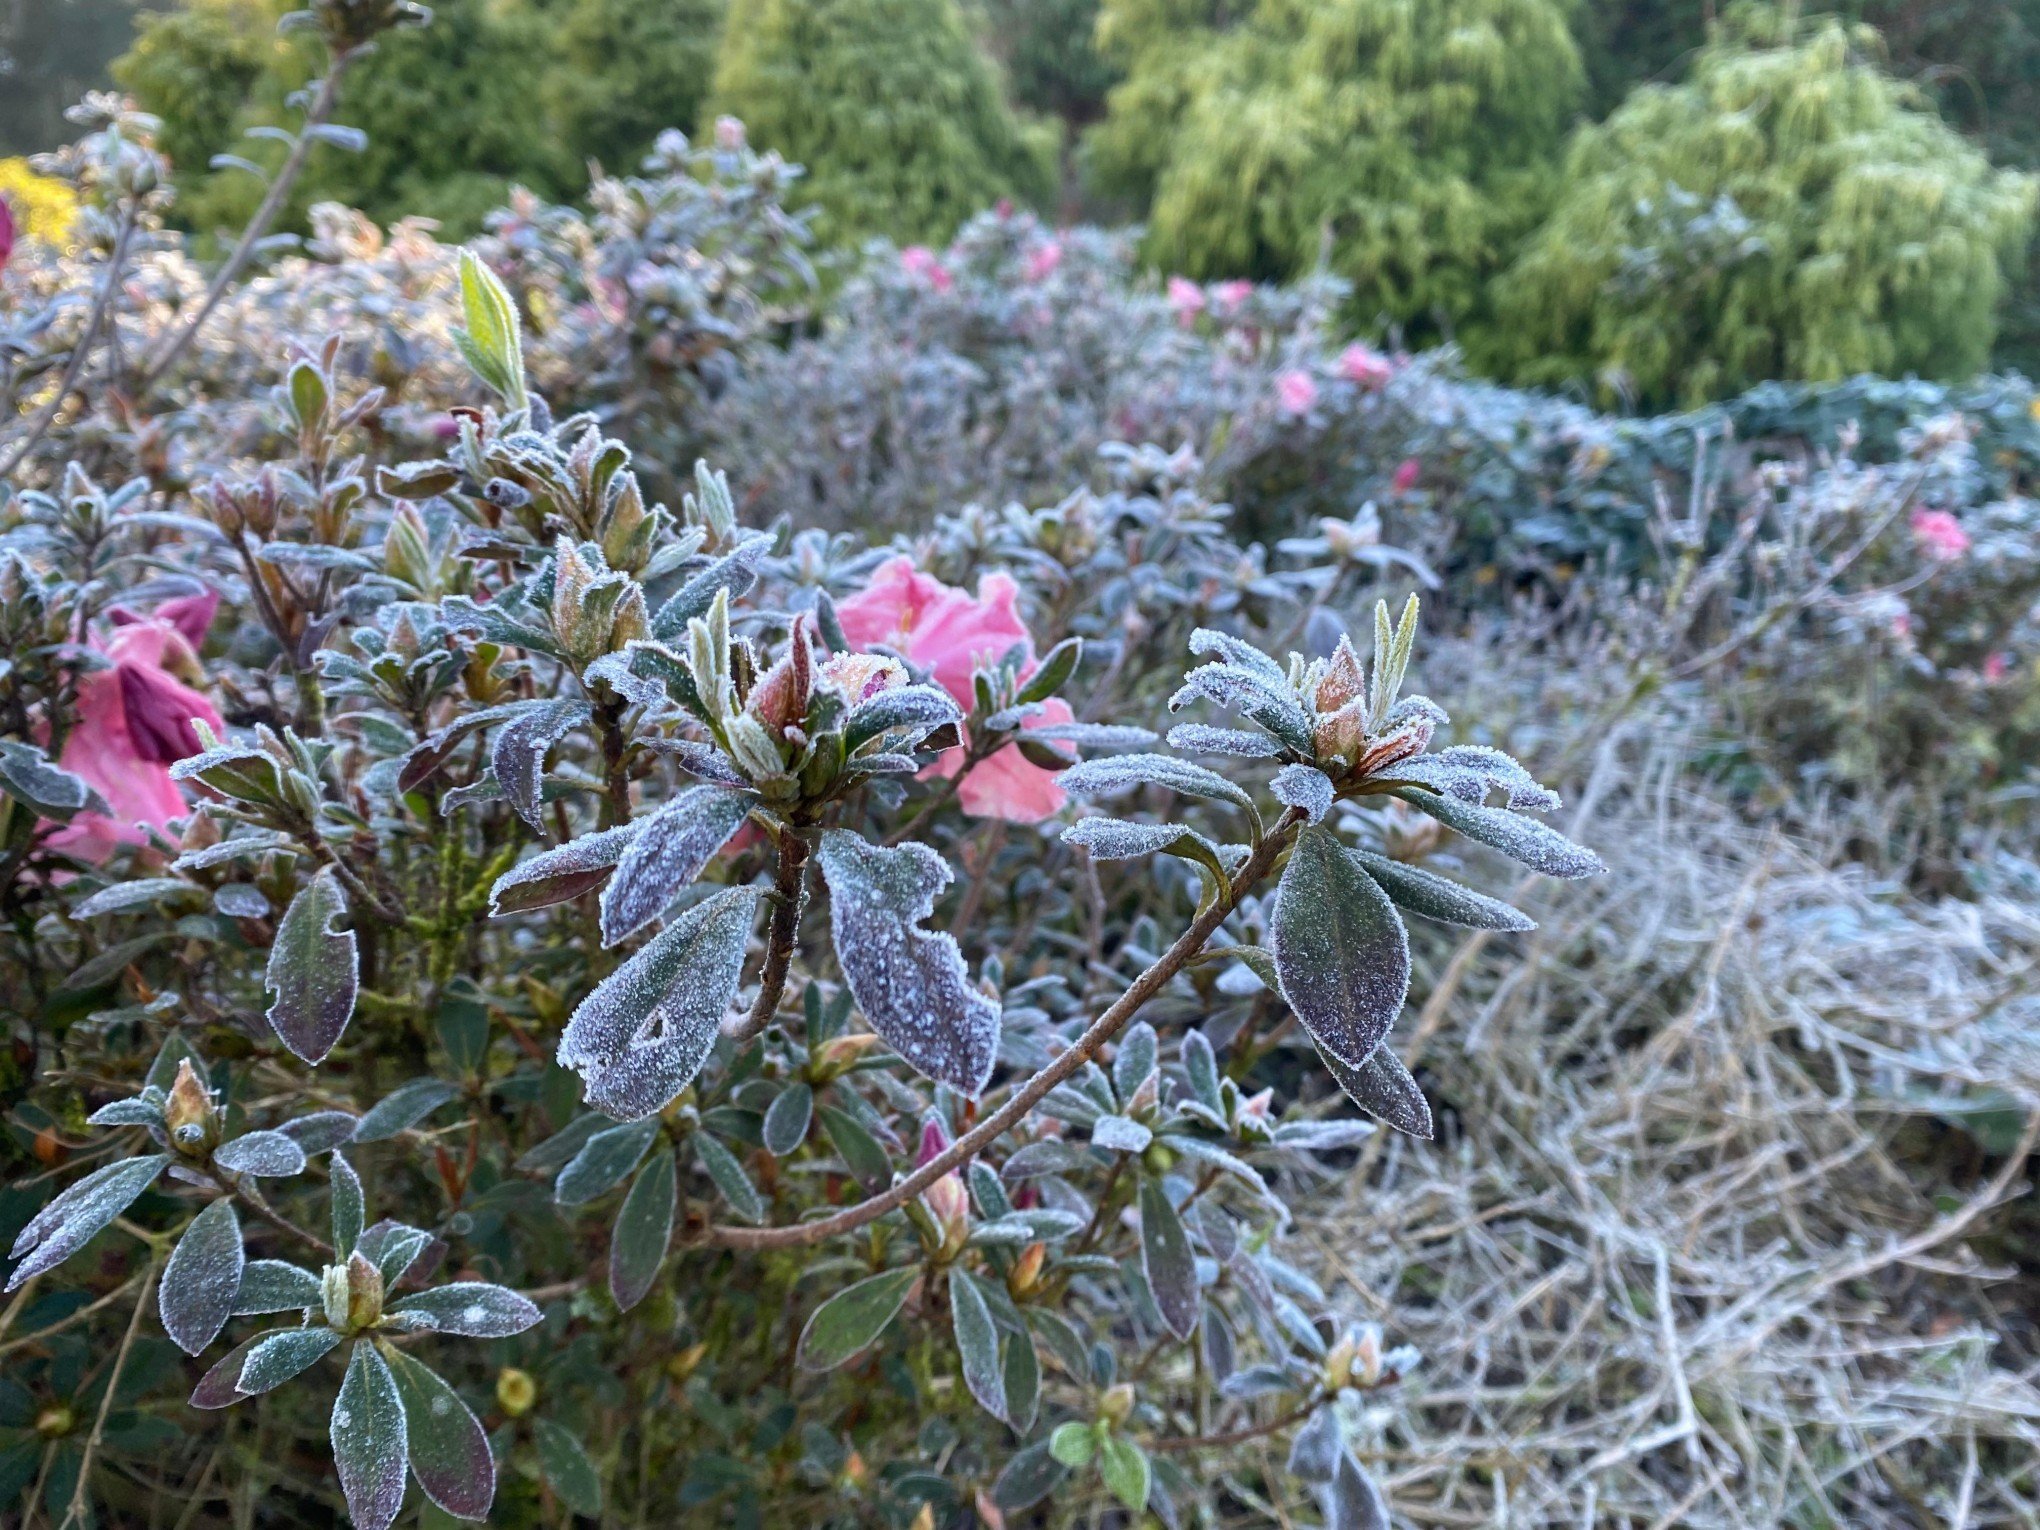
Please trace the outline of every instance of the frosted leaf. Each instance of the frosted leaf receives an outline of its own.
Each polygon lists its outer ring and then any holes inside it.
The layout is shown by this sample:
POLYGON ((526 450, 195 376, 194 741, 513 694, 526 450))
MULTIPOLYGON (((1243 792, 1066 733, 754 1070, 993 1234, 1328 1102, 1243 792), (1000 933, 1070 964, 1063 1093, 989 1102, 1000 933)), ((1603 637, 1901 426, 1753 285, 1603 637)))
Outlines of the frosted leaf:
POLYGON ((308 1368, 337 1345, 342 1337, 331 1329, 315 1327, 273 1330, 259 1337, 248 1349, 234 1377, 233 1388, 241 1395, 255 1395, 272 1389, 308 1368))
POLYGON ((1350 1065, 1320 1045, 1320 1058, 1352 1102, 1396 1129, 1428 1141, 1434 1134, 1433 1117, 1422 1091, 1397 1055, 1385 1045, 1376 1048, 1358 1067, 1350 1065))
POLYGON ((1040 742, 1069 744, 1085 748, 1111 749, 1144 748, 1153 744, 1157 737, 1151 730, 1135 726, 1069 722, 1044 724, 1026 729, 1029 738, 1040 742))
POLYGON ((1111 1077, 1114 1094, 1119 1102, 1130 1104, 1157 1069, 1158 1041, 1153 1026, 1141 1020, 1129 1027, 1119 1040, 1112 1062, 1111 1077))
POLYGON ((1598 855, 1538 821, 1507 809, 1488 808, 1420 789, 1399 789, 1393 794, 1464 836, 1487 845, 1534 870, 1556 878, 1572 880, 1603 873, 1607 869, 1598 855))
POLYGON ((756 797, 705 784, 688 788, 643 821, 622 854, 600 900, 602 945, 614 947, 661 914, 679 892, 694 883, 706 866, 742 825, 756 797))
POLYGON ((1287 676, 1281 665, 1273 658, 1246 641, 1214 629, 1198 628, 1191 635, 1188 647, 1193 654, 1202 657, 1217 657, 1229 664, 1237 666, 1281 686, 1287 686, 1287 676))
POLYGON ((1201 1295, 1195 1260, 1187 1234, 1161 1178, 1142 1175, 1138 1195, 1141 1228, 1143 1272, 1165 1326, 1179 1339, 1186 1339, 1195 1331, 1201 1306, 1201 1295))
POLYGON ((908 685, 886 690, 857 705, 849 714, 843 726, 845 748, 852 752, 881 733, 903 732, 909 742, 917 742, 939 728, 962 722, 964 713, 947 691, 933 685, 908 685))
POLYGON ((304 1269, 280 1260, 265 1259, 246 1262, 232 1310, 234 1316, 252 1315, 315 1308, 321 1305, 322 1289, 319 1277, 304 1269))
POLYGON ((528 703, 505 703, 460 715, 445 726, 428 735, 403 756, 396 783, 399 792, 406 793, 414 790, 442 767, 465 737, 477 730, 515 716, 528 703))
POLYGON ((1388 897, 1358 866, 1329 831, 1307 826, 1300 830, 1281 881, 1269 931, 1269 943, 1282 994, 1319 1046, 1356 1065, 1374 1051, 1400 1012, 1409 986, 1410 962, 1405 930, 1388 897))
POLYGON ((1062 841, 1084 848, 1096 859, 1105 860, 1132 858, 1156 852, 1174 853, 1215 866, 1219 863, 1216 847, 1196 831, 1180 825, 1144 823, 1089 816, 1063 830, 1062 841))
POLYGON ((1236 711, 1266 729, 1287 746, 1303 754, 1313 753, 1313 722, 1288 687, 1286 680, 1277 681, 1234 665, 1208 664, 1189 671, 1181 688, 1169 699, 1169 709, 1176 712, 1199 697, 1236 711))
POLYGON ((1447 765, 1474 771, 1482 775, 1490 785, 1504 793, 1509 806, 1522 810, 1541 812, 1555 811, 1563 804, 1558 794, 1537 781, 1521 763, 1500 750, 1480 745, 1456 745, 1440 751, 1437 757, 1447 765))
POLYGON ((65 1260, 123 1212, 155 1180, 169 1161, 168 1155, 153 1155, 109 1164, 64 1190, 24 1225, 13 1244, 9 1255, 21 1261, 10 1275, 4 1291, 11 1292, 27 1280, 65 1260))
POLYGON ((362 1234, 365 1216, 365 1199, 361 1181, 344 1156, 335 1151, 329 1162, 329 1187, 332 1239, 336 1252, 352 1251, 362 1234))
POLYGON ((1009 1414, 999 1352, 998 1334, 986 1298, 976 1281, 962 1268, 952 1268, 949 1278, 953 1328, 963 1378, 970 1395, 989 1413, 1004 1423, 1009 1414))
POLYGON ((363 1143, 386 1140, 411 1127, 457 1095, 458 1091, 453 1085, 441 1079, 427 1077, 408 1081, 385 1096, 359 1118, 352 1135, 354 1141, 363 1143))
POLYGON ((1435 921, 1466 928, 1524 932, 1536 929, 1535 922, 1508 904, 1479 893, 1437 874, 1365 851, 1348 851, 1400 909, 1435 921))
POLYGON ((727 590, 732 601, 746 593, 756 581, 755 568, 775 543, 771 534, 749 532, 726 554, 693 575, 657 612, 651 624, 654 637, 665 640, 684 633, 690 620, 705 615, 719 592, 727 590))
POLYGON ((874 847, 848 831, 826 831, 817 857, 831 895, 831 932, 837 956, 856 1002, 875 1031, 913 1067, 974 1097, 981 1092, 995 1064, 1001 1019, 999 1006, 971 985, 959 948, 951 935, 916 928, 933 910, 936 896, 951 880, 950 868, 928 847, 911 842, 892 849, 874 847))
POLYGON ((1209 769, 1169 756, 1154 754, 1132 754, 1087 761, 1057 775, 1057 784, 1073 796, 1087 797, 1106 796, 1145 785, 1161 786, 1181 794, 1224 801, 1251 810, 1251 800, 1242 787, 1209 769))
POLYGON ((386 1359, 403 1406, 410 1471, 431 1501, 459 1520, 484 1520, 492 1503, 495 1484, 495 1464, 486 1435, 477 1419, 450 1385, 435 1372, 402 1351, 392 1348, 386 1359))
POLYGON ((588 665, 583 673, 587 682, 600 682, 629 704, 655 708, 664 707, 667 701, 667 694, 663 685, 631 668, 630 656, 627 648, 623 651, 604 655, 588 665))
POLYGON ((357 1341, 332 1414, 330 1434, 335 1463, 355 1530, 387 1530, 402 1508, 408 1464, 407 1426, 404 1407, 387 1364, 372 1345, 357 1341))
POLYGON ((1115 1115, 1099 1117, 1093 1126, 1090 1139, 1093 1146, 1116 1152, 1132 1154, 1143 1152, 1153 1140, 1153 1133, 1148 1127, 1127 1117, 1115 1115))
POLYGON ((269 900, 257 887, 246 883, 227 883, 215 888, 212 901, 216 911, 227 917, 241 919, 258 919, 267 917, 273 909, 269 900))
POLYGON ((560 1040, 559 1062, 584 1077, 588 1103, 618 1120, 636 1120, 662 1109, 692 1080, 712 1046, 738 986, 758 895, 756 888, 738 888, 719 893, 687 910, 593 990, 574 1012, 560 1040))
POLYGON ((1391 732, 1412 721, 1421 720, 1429 723, 1435 729, 1449 726, 1449 715, 1436 702, 1422 695, 1412 695, 1402 699, 1389 709, 1388 714, 1378 725, 1381 732, 1391 732))
POLYGON ((1343 1436, 1336 1409, 1326 1406, 1317 1409, 1296 1435, 1286 1462, 1287 1472, 1303 1481, 1324 1484, 1334 1480, 1343 1446, 1343 1436))
POLYGON ((1089 1151, 1079 1144, 1057 1139, 1051 1139, 1025 1145, 1014 1152, 1000 1168, 1002 1178, 1014 1181, 1037 1177, 1085 1171, 1097 1167, 1097 1160, 1089 1151))
POLYGON ((1266 1181, 1248 1164, 1213 1142, 1179 1133, 1162 1136, 1162 1141, 1180 1156, 1216 1169, 1234 1178, 1274 1212, 1279 1222, 1286 1225, 1290 1220, 1290 1213, 1286 1204, 1268 1188, 1266 1181))
POLYGON ((171 862, 171 869, 178 871, 209 869, 244 857, 253 859, 274 851, 287 853, 296 849, 282 836, 272 832, 253 832, 240 835, 200 849, 186 851, 171 862))
POLYGON ((80 901, 71 911, 73 919, 87 919, 109 914, 125 913, 153 907, 176 898, 187 897, 200 891, 195 885, 176 878, 143 878, 106 887, 80 901))
POLYGON ((385 1291, 391 1290, 409 1271, 433 1240, 431 1233, 385 1218, 363 1232, 354 1249, 374 1265, 383 1281, 385 1291))
POLYGON ((154 1098, 141 1096, 113 1101, 93 1112, 87 1119, 87 1124, 102 1126, 131 1126, 135 1125, 161 1127, 162 1123, 162 1100, 160 1094, 154 1098))
POLYGON ((1379 1488, 1348 1451, 1340 1456, 1332 1484, 1319 1492, 1328 1530, 1391 1530, 1392 1522, 1387 1503, 1379 1488))
POLYGON ((326 1151, 351 1139, 357 1118, 345 1111, 320 1111, 286 1123, 279 1129, 298 1144, 308 1156, 326 1151))
POLYGON ((245 1262, 241 1231, 232 1202, 223 1198, 211 1202, 192 1220, 165 1265, 159 1287, 159 1311, 166 1333, 186 1354, 197 1355, 219 1334, 234 1309, 245 1262))
POLYGON ((221 1144, 212 1155, 215 1165, 231 1173, 262 1177, 285 1177, 302 1172, 306 1166, 306 1152, 298 1141, 280 1131, 263 1130, 247 1133, 221 1144))
POLYGON ((522 1333, 540 1321, 541 1311, 524 1295, 508 1288, 486 1282, 458 1282, 426 1290, 396 1303, 389 1309, 440 1332, 479 1338, 500 1338, 522 1333))
MULTIPOLYGON (((638 1165, 661 1129, 657 1120, 648 1119, 609 1127, 593 1134, 561 1169, 555 1181, 554 1198, 561 1205, 584 1204, 616 1186, 638 1165)), ((582 1118, 600 1120, 599 1116, 582 1118)))
POLYGON ((521 862, 497 879, 491 891, 490 914, 495 917, 566 902, 606 882, 622 855, 645 822, 641 820, 607 830, 586 834, 521 862))
POLYGON ((742 788, 749 784, 746 778, 736 770, 721 750, 708 743, 690 739, 655 739, 644 741, 643 747, 673 757, 683 769, 703 780, 714 784, 742 788))
POLYGON ((710 1132, 695 1132, 690 1140, 698 1163, 714 1184, 725 1202, 738 1217, 754 1224, 764 1220, 765 1204, 738 1158, 710 1132))
POLYGON ((516 811, 535 828, 543 829, 540 813, 540 780, 544 757, 554 743, 593 716, 589 703, 578 699, 554 699, 519 704, 517 715, 498 730, 491 749, 491 764, 503 793, 516 811))
POLYGON ((1283 804, 1304 811, 1310 823, 1315 824, 1321 821, 1332 805, 1334 790, 1331 780, 1321 771, 1312 766, 1291 763, 1279 770, 1270 782, 1271 793, 1283 804))
POLYGON ((357 935, 339 926, 349 913, 348 901, 332 867, 324 867, 296 894, 278 925, 266 966, 265 987, 274 996, 266 1015, 280 1040, 296 1055, 314 1066, 324 1059, 345 1030, 355 1005, 358 983, 357 935))
POLYGON ((848 762, 848 769, 869 774, 918 774, 923 765, 912 756, 896 753, 870 753, 860 755, 848 762))
POLYGON ((0 741, 0 791, 42 816, 58 822, 67 822, 81 810, 108 811, 104 798, 82 778, 53 764, 39 749, 16 741, 0 741))
POLYGON ((1187 752, 1225 755, 1248 758, 1269 758, 1279 755, 1279 746, 1262 734, 1201 724, 1181 724, 1171 728, 1167 736, 1170 747, 1187 752))

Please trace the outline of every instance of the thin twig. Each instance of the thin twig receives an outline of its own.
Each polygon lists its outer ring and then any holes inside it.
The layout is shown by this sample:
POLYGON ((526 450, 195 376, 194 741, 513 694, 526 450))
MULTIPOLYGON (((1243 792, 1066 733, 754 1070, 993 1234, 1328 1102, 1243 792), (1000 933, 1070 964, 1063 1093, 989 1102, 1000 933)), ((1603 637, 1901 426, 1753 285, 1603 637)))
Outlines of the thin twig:
POLYGON ((161 1265, 152 1255, 129 1325, 113 1361, 94 1425, 85 1445, 74 1490, 59 1530, 66 1530, 84 1512, 93 1459, 101 1443, 107 1421, 123 1370, 131 1352, 143 1313, 148 1306, 161 1265))

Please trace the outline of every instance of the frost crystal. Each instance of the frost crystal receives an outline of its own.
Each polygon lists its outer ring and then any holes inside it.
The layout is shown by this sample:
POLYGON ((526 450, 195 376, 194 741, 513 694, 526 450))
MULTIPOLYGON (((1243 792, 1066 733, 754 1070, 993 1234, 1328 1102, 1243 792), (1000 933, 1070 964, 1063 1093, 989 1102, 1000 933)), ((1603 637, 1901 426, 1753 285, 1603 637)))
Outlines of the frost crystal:
POLYGON ((1227 755, 1251 758, 1275 757, 1280 749, 1264 735, 1240 730, 1223 728, 1200 724, 1182 724, 1171 728, 1167 736, 1169 746, 1186 752, 1227 755))
POLYGON ((622 1121, 643 1118, 664 1107, 692 1080, 710 1049, 738 985, 758 893, 743 887, 720 893, 689 909, 591 992, 572 1015, 559 1043, 559 1062, 584 1077, 589 1104, 622 1121))
POLYGON ((599 903, 603 946, 617 945, 662 913, 678 893, 691 884, 740 827, 756 799, 748 793, 733 792, 710 784, 690 787, 644 821, 623 852, 599 903))
POLYGON ((1160 786, 1187 795, 1226 801, 1250 809, 1252 801, 1239 785, 1206 768, 1165 755, 1134 754, 1087 761, 1057 775, 1057 784, 1072 795, 1083 797, 1107 796, 1143 785, 1160 786))
POLYGON ((818 859, 831 896, 831 931, 836 952, 854 998, 876 1032, 915 1068, 974 1097, 981 1092, 995 1064, 1000 1026, 1000 1007, 971 985, 959 950, 952 936, 915 927, 933 911, 935 897, 952 879, 948 866, 928 847, 912 843, 889 849, 871 846, 851 832, 830 829, 822 838, 818 859))
POLYGON ((1270 944, 1283 995, 1318 1044, 1355 1067, 1374 1051, 1400 1011, 1408 990, 1410 963, 1404 927, 1385 893, 1350 859, 1331 832, 1307 826, 1300 831, 1281 882, 1270 928, 1270 944))
POLYGON ((583 836, 522 862, 498 878, 491 891, 491 915, 496 916, 543 907, 572 899, 604 882, 646 821, 640 821, 583 836))
POLYGON ((322 868, 294 898, 277 927, 266 970, 266 988, 275 995, 266 1015, 279 1038, 301 1059, 316 1066, 331 1051, 352 1016, 358 985, 358 955, 356 934, 338 927, 350 908, 332 867, 322 868))
POLYGON ((1311 766, 1291 764, 1276 773, 1270 783, 1270 790, 1276 798, 1287 806, 1303 810, 1312 824, 1319 823, 1332 805, 1334 790, 1331 780, 1322 772, 1311 766))
POLYGON ((1408 788, 1395 790, 1395 795, 1464 836, 1487 845, 1534 870, 1561 879, 1571 880, 1599 874, 1607 869, 1598 855, 1538 821, 1508 809, 1488 808, 1435 792, 1408 788))
POLYGON ((548 749, 568 732, 593 716, 589 703, 576 699, 557 699, 526 704, 512 720, 499 730, 492 748, 491 763, 504 794, 519 814, 535 828, 543 828, 539 813, 541 767, 548 749))

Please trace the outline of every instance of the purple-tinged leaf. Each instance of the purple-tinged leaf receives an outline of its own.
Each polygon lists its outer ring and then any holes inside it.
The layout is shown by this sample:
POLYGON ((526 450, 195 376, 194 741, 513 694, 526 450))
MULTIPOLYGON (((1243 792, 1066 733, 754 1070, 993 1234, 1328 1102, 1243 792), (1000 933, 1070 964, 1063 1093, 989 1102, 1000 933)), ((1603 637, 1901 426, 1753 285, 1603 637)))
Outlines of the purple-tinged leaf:
POLYGON ((613 829, 587 834, 523 861, 498 878, 491 890, 490 914, 498 917, 566 902, 604 884, 643 823, 633 822, 613 829))
POLYGON ((509 1288, 485 1282, 458 1282, 424 1291, 395 1303, 389 1310, 413 1321, 415 1325, 441 1332, 480 1338, 502 1338, 524 1332, 541 1320, 540 1310, 528 1298, 509 1288))
POLYGON ((1300 830, 1279 886, 1276 907, 1270 923, 1270 944, 1283 995, 1319 1046, 1356 1067, 1378 1046, 1399 1013, 1409 988, 1410 964, 1406 934, 1390 900, 1327 830, 1308 825, 1300 830))
POLYGON ((264 1130, 246 1133, 221 1144, 213 1154, 213 1164, 231 1173, 259 1177, 286 1177, 302 1172, 307 1162, 305 1150, 300 1143, 282 1131, 264 1130))
POLYGON ((341 1335, 326 1326, 274 1328, 245 1341, 210 1369, 191 1394, 190 1405, 205 1409, 221 1409, 274 1387, 302 1372, 341 1343, 341 1335), (261 1364, 252 1377, 248 1372, 249 1363, 260 1358, 261 1364))
POLYGON ((1358 1067, 1351 1066, 1320 1045, 1320 1058, 1352 1102, 1387 1124, 1419 1139, 1430 1140, 1435 1133, 1431 1109, 1419 1086, 1396 1054, 1385 1045, 1378 1046, 1358 1067))
POLYGON ((209 1203, 190 1223, 164 1267, 159 1287, 159 1311, 166 1333, 187 1355, 196 1355, 216 1338, 234 1311, 243 1276, 245 1261, 241 1230, 232 1202, 223 1198, 209 1203))
POLYGON ((355 1530, 387 1530, 401 1510, 405 1494, 408 1460, 406 1411, 389 1368, 375 1348, 366 1341, 356 1341, 331 1417, 330 1434, 335 1463, 355 1530))
POLYGON ((642 741, 642 747, 673 757, 680 767, 701 780, 712 784, 741 789, 747 789, 750 783, 735 767, 721 750, 706 742, 684 739, 651 739, 642 741))
POLYGON ((543 760, 553 744, 592 717, 592 706, 580 699, 562 698, 520 704, 516 715, 499 729, 491 746, 491 764, 506 799, 525 821, 540 830, 544 827, 540 814, 540 788, 543 760))
POLYGON ((1460 927, 1525 933, 1536 928, 1536 923, 1510 905, 1467 888, 1435 873, 1362 850, 1348 851, 1400 909, 1431 920, 1460 927))
POLYGON ((429 1499, 454 1518, 478 1522, 486 1517, 492 1504, 495 1484, 495 1464, 487 1437, 479 1421, 454 1389, 433 1370, 393 1347, 386 1360, 403 1408, 410 1470, 429 1499))
POLYGON ((386 1292, 393 1290, 433 1241, 433 1234, 385 1218, 366 1229, 354 1249, 376 1267, 386 1292))
POLYGON ((11 1292, 32 1277, 62 1262, 121 1214, 156 1180, 169 1160, 169 1155, 154 1155, 108 1164, 66 1189, 40 1210, 20 1231, 9 1254, 20 1261, 10 1275, 4 1291, 11 1292))
POLYGON ((274 997, 266 1014, 277 1035, 293 1053, 314 1066, 324 1059, 345 1030, 354 1008, 358 985, 358 947, 356 934, 338 926, 350 914, 346 896, 332 867, 322 868, 294 897, 276 930, 266 968, 266 988, 274 997))
POLYGON ((1196 1329, 1201 1302, 1195 1259, 1184 1227, 1159 1177, 1142 1175, 1138 1199, 1141 1220, 1142 1268, 1165 1326, 1177 1339, 1187 1339, 1196 1329))
POLYGON ((706 784, 686 789, 643 821, 625 848, 600 899, 601 936, 605 948, 619 944, 664 912, 677 894, 695 882, 712 859, 742 826, 757 797, 706 784))
POLYGON ((634 1182, 617 1217, 610 1248, 609 1275, 611 1294, 619 1310, 628 1311, 646 1295, 666 1255, 677 1212, 677 1181, 674 1154, 664 1150, 654 1155, 634 1182))
POLYGON ((928 847, 912 842, 891 849, 872 846, 851 832, 826 830, 817 856, 831 895, 831 930, 835 951, 855 1000, 875 1031, 912 1066, 974 1098, 981 1093, 995 1065, 1001 1017, 999 1005, 971 985, 960 951, 951 935, 918 929, 918 922, 932 914, 936 896, 951 880, 950 868, 928 847))
POLYGON ((318 1111, 284 1124, 279 1130, 296 1142, 308 1156, 329 1150, 351 1140, 358 1119, 347 1111, 318 1111))
POLYGON ((948 692, 934 685, 907 685, 885 690, 856 706, 849 714, 843 727, 845 748, 852 752, 884 733, 901 733, 909 743, 917 742, 939 728, 960 724, 965 714, 948 692))
POLYGON ((637 1120, 657 1113, 691 1082, 712 1047, 739 983, 759 892, 752 888, 736 888, 717 894, 688 909, 593 990, 574 1012, 561 1038, 558 1061, 585 1079, 587 1103, 619 1121, 637 1120))

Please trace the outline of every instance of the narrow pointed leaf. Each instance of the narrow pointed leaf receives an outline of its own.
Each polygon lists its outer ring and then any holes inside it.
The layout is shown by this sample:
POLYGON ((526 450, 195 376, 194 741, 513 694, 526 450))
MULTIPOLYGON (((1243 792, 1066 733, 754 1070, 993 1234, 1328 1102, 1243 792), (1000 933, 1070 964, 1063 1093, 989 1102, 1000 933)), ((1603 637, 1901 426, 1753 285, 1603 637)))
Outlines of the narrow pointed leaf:
POLYGON ((982 1408, 1003 1422, 1009 1419, 998 1338, 986 1297, 971 1276, 960 1268, 951 1268, 949 1282, 954 1335, 965 1385, 982 1408))
POLYGON ((1158 786, 1186 795, 1223 801, 1251 810, 1251 799, 1242 787, 1210 770, 1172 756, 1149 754, 1128 754, 1087 761, 1057 775, 1057 784, 1072 795, 1086 798, 1111 795, 1140 786, 1158 786))
POLYGON ((762 1128, 765 1145, 776 1157, 787 1157, 797 1151, 806 1137, 813 1114, 814 1096, 811 1085, 796 1080, 779 1094, 765 1114, 762 1128))
POLYGON ((1435 1135, 1431 1109, 1419 1086, 1396 1054, 1385 1044, 1376 1048, 1359 1067, 1349 1065, 1321 1045, 1319 1056, 1347 1096, 1360 1107, 1392 1127, 1427 1141, 1435 1135))
POLYGON ((365 1219, 365 1199, 360 1179, 346 1159, 336 1151, 330 1159, 330 1214, 333 1244, 337 1253, 344 1254, 351 1251, 361 1236, 365 1219))
POLYGON ((497 732, 491 748, 491 764, 505 797, 524 820, 535 828, 544 828, 540 815, 541 776, 544 757, 553 744, 592 716, 592 707, 583 700, 565 698, 529 703, 497 732))
POLYGON ((732 1211, 743 1220, 756 1223, 763 1219, 765 1207, 756 1189, 735 1155, 710 1133, 698 1131, 692 1139, 698 1160, 732 1211))
POLYGON ((591 1136, 555 1178, 554 1199, 561 1205, 580 1205, 603 1194, 622 1182, 642 1159, 661 1130, 658 1120, 651 1119, 610 1127, 591 1136))
POLYGON ((1139 1191, 1142 1244, 1142 1268, 1165 1326, 1179 1339, 1187 1339, 1196 1329, 1201 1300, 1194 1258, 1185 1229, 1159 1177, 1143 1175, 1139 1191))
POLYGON ((403 1506, 408 1462, 407 1429, 404 1406, 386 1363, 369 1343, 357 1340, 331 1418, 330 1434, 335 1463, 350 1514, 358 1530, 387 1530, 403 1506))
POLYGON ((1511 810, 1472 805, 1451 796, 1415 788, 1399 788, 1393 794, 1466 837, 1486 845, 1538 872, 1560 879, 1574 880, 1603 873, 1607 869, 1597 853, 1570 840, 1541 821, 1511 810))
POLYGON ((893 1320, 920 1274, 917 1266, 907 1266, 870 1277, 834 1294, 811 1315, 801 1335, 796 1356, 797 1364, 805 1370, 824 1371, 840 1366, 870 1346, 893 1320))
POLYGON ((609 1265, 610 1291, 620 1311, 634 1307, 648 1291, 667 1253, 677 1209, 677 1181, 673 1152, 662 1151, 654 1155, 637 1176, 618 1215, 611 1241, 609 1265))
POLYGON ((1466 928, 1526 932, 1536 929, 1535 922, 1506 903, 1479 893, 1434 873, 1365 851, 1348 851, 1400 909, 1439 922, 1466 928))
POLYGON ((62 1262, 116 1218, 155 1181, 169 1160, 168 1155, 152 1155, 107 1165, 57 1195, 22 1228, 11 1249, 11 1256, 21 1261, 10 1274, 4 1290, 11 1292, 30 1278, 62 1262))

